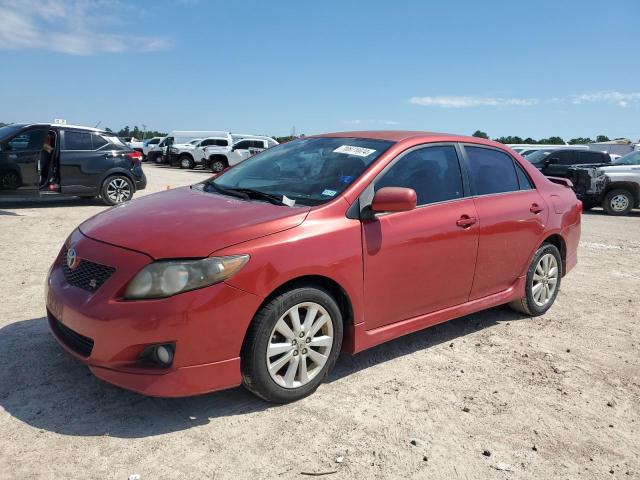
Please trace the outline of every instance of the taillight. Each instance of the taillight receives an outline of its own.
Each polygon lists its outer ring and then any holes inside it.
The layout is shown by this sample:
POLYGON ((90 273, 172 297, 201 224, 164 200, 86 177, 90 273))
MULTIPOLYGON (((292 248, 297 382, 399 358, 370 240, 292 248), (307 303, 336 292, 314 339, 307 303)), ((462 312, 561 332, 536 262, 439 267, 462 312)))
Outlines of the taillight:
POLYGON ((577 200, 578 211, 581 213, 583 213, 583 202, 581 200, 577 200))
POLYGON ((134 162, 141 162, 142 160, 142 155, 140 152, 136 151, 128 153, 125 156, 134 162))

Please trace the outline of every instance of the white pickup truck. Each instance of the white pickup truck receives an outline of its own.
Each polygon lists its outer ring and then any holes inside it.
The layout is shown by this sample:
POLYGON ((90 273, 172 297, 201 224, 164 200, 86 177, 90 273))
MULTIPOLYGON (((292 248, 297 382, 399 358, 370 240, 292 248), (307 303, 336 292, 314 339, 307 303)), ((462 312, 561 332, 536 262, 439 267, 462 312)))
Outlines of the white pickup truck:
POLYGON ((241 135, 232 135, 236 140, 231 147, 208 146, 204 148, 202 164, 206 168, 210 169, 215 173, 219 173, 228 167, 233 166, 239 163, 255 154, 272 147, 278 145, 277 141, 270 137, 241 135))
POLYGON ((278 144, 273 138, 268 137, 227 133, 220 135, 205 138, 193 144, 172 145, 171 149, 172 165, 182 168, 193 168, 197 165, 201 165, 205 168, 210 169, 215 173, 219 173, 226 168, 234 165, 259 152, 278 144))

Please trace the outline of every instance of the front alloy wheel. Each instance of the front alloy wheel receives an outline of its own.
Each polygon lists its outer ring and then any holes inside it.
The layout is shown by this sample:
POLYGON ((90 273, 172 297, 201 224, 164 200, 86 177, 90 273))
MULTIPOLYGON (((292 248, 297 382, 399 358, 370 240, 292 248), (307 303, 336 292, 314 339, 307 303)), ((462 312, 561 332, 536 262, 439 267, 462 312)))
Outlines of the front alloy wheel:
POLYGON ((603 202, 603 208, 607 214, 619 216, 628 214, 632 209, 634 205, 634 198, 631 192, 624 189, 618 189, 608 192, 606 195, 603 202))
POLYGON ((244 386, 255 394, 268 401, 282 403, 298 400, 312 393, 324 380, 335 363, 341 347, 343 328, 341 311, 333 297, 325 290, 312 286, 302 286, 283 293, 262 307, 253 320, 242 347, 241 364, 244 386))
POLYGON ((281 316, 272 331, 266 357, 267 365, 271 378, 279 385, 285 388, 297 388, 307 384, 321 372, 327 361, 333 344, 333 321, 327 311, 319 304, 312 302, 305 302, 294 306, 281 316))

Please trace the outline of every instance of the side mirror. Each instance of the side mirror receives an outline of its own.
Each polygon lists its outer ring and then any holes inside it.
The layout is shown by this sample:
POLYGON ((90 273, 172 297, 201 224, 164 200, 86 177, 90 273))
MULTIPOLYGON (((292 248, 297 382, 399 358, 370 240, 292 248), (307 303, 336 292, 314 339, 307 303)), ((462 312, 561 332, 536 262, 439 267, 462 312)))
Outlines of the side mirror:
POLYGON ((409 188, 399 187, 383 187, 375 193, 372 201, 371 208, 372 212, 395 212, 408 211, 414 209, 417 204, 417 196, 415 190, 409 188))

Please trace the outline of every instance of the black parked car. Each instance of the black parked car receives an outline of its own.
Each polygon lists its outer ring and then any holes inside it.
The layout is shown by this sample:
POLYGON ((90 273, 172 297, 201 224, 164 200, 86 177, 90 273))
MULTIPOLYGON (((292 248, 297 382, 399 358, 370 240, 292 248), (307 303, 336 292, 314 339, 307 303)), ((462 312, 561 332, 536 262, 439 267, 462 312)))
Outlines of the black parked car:
POLYGON ((546 176, 567 177, 568 173, 569 167, 576 165, 589 164, 611 164, 611 159, 608 153, 596 151, 575 149, 558 149, 554 150, 539 150, 524 157, 546 176))
POLYGON ((131 199, 135 191, 146 188, 146 179, 141 166, 142 155, 128 147, 125 142, 115 134, 93 128, 53 124, 15 124, 0 128, 0 197, 21 195, 30 196, 40 196, 53 194, 77 196, 85 198, 100 197, 107 205, 114 205, 131 199))

